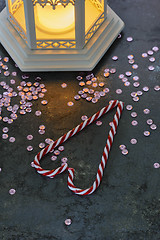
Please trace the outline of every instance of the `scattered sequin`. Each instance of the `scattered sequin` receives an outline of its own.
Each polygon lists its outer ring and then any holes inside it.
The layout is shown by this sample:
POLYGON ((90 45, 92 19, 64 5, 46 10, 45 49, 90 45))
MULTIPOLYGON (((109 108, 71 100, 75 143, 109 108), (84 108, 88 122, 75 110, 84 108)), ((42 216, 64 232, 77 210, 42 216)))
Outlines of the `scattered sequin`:
POLYGON ((3 133, 7 133, 9 131, 8 127, 5 127, 2 129, 3 133))
POLYGON ((135 87, 139 87, 140 85, 140 83, 138 82, 134 82, 133 85, 135 87))
POLYGON ((16 190, 14 189, 10 189, 9 192, 10 195, 14 195, 16 192, 16 190))
POLYGON ((53 155, 52 157, 51 155, 51 159, 52 161, 56 161, 57 160, 57 156, 53 155))
POLYGON ((75 95, 74 98, 75 100, 79 100, 81 97, 79 95, 75 95))
POLYGON ((154 52, 151 50, 150 49, 147 53, 149 54, 147 55, 153 55, 154 52))
POLYGON ((153 124, 149 127, 153 130, 156 130, 157 128, 158 127, 154 124, 153 124))
POLYGON ((130 42, 134 41, 133 40, 133 37, 127 37, 127 41, 130 42))
POLYGON ((127 104, 126 109, 130 111, 131 109, 132 111, 133 107, 132 105, 128 105, 127 104))
POLYGON ((133 101, 138 102, 139 101, 139 97, 135 97, 134 96, 133 101))
POLYGON ((70 226, 72 222, 71 219, 66 219, 65 221, 65 225, 69 226, 69 224, 70 226))
POLYGON ((42 114, 40 110, 37 110, 35 113, 36 116, 40 116, 42 114))
POLYGON ((131 116, 135 118, 136 116, 137 118, 137 113, 136 112, 132 112, 131 115, 131 116))
POLYGON ((46 100, 42 100, 41 103, 43 105, 45 105, 49 102, 46 100))
POLYGON ((156 46, 155 46, 151 49, 155 52, 156 52, 160 49, 156 46))
POLYGON ((133 64, 135 65, 132 65, 133 70, 134 69, 138 69, 138 65, 137 64, 133 64))
POLYGON ((60 151, 59 150, 55 150, 54 153, 56 156, 60 155, 60 151))
POLYGON ((83 115, 81 118, 82 121, 85 121, 89 118, 85 115, 83 115))
POLYGON ((150 132, 148 131, 144 131, 144 135, 146 136, 149 136, 150 134, 150 132))
POLYGON ((45 147, 45 143, 40 143, 39 146, 39 148, 44 148, 45 147))
POLYGON ((108 78, 110 74, 109 72, 105 72, 104 75, 104 77, 108 78))
POLYGON ((75 104, 71 101, 66 104, 69 106, 73 106, 75 104))
POLYGON ((110 69, 110 73, 112 74, 116 73, 116 69, 115 68, 111 68, 113 69, 110 69))
POLYGON ((158 163, 154 163, 153 167, 154 165, 154 168, 159 168, 160 166, 160 164, 158 163))
POLYGON ((133 74, 129 71, 125 73, 127 75, 125 76, 129 76, 128 77, 132 75, 133 74))
POLYGON ((134 56, 132 55, 128 55, 128 59, 130 60, 134 59, 134 56))
POLYGON ((63 157, 61 160, 62 163, 66 163, 68 160, 68 158, 67 157, 63 157))
POLYGON ((117 61, 118 60, 118 56, 114 56, 113 55, 112 60, 117 61))
POLYGON ((30 140, 34 139, 33 138, 33 135, 27 135, 27 139, 30 140))
POLYGON ((148 119, 147 122, 148 125, 152 125, 153 124, 153 120, 152 119, 148 119))
POLYGON ((118 147, 122 150, 126 149, 126 146, 123 144, 118 147))
POLYGON ((154 66, 148 66, 148 70, 153 71, 155 69, 154 66))
POLYGON ((58 149, 60 152, 64 151, 64 146, 59 146, 58 149))
POLYGON ((99 87, 104 87, 104 83, 102 81, 100 84, 99 82, 99 87))
POLYGON ((160 89, 160 85, 159 87, 158 85, 154 87, 155 92, 156 91, 159 91, 160 89))
POLYGON ((143 110, 144 114, 149 114, 150 112, 150 110, 149 109, 145 109, 143 110))
POLYGON ((130 140, 131 144, 136 144, 137 143, 137 139, 134 139, 134 138, 130 140))
POLYGON ((129 85, 130 87, 130 82, 128 81, 127 81, 123 84, 128 87, 129 85))
POLYGON ((131 122, 132 126, 134 126, 138 125, 138 121, 134 120, 131 122))
POLYGON ((142 53, 142 57, 144 58, 148 57, 148 54, 146 53, 142 53))
POLYGON ((122 94, 122 89, 117 89, 116 92, 118 94, 122 94))
POLYGON ((31 162, 30 166, 31 164, 31 167, 35 167, 34 162, 31 162))
POLYGON ((122 154, 125 155, 129 154, 128 153, 128 151, 129 150, 126 149, 122 150, 122 154))
POLYGON ((149 60, 151 62, 155 62, 155 58, 154 57, 150 57, 149 60))
POLYGON ((145 86, 144 88, 143 86, 143 90, 144 92, 148 92, 149 91, 149 87, 145 86))
POLYGON ((138 81, 139 79, 139 77, 138 76, 134 76, 133 79, 134 81, 138 81))
POLYGON ((85 86, 85 82, 81 81, 80 83, 79 81, 79 85, 82 86, 80 87, 85 86))
POLYGON ((9 142, 13 143, 13 141, 14 143, 16 139, 15 138, 15 137, 10 137, 9 140, 9 142))
POLYGON ((102 121, 97 121, 96 124, 97 126, 101 126, 102 125, 102 121))
POLYGON ((8 134, 2 134, 2 139, 7 139, 8 138, 8 134))

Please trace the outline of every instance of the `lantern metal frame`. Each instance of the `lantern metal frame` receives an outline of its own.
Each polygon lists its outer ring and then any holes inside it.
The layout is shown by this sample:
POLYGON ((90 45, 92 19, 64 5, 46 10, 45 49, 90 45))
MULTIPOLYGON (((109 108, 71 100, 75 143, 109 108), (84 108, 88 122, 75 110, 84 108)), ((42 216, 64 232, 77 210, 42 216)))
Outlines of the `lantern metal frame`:
MULTIPOLYGON (((19 67, 23 71, 68 71, 72 70, 77 71, 89 71, 93 69, 106 52, 112 43, 124 27, 124 23, 113 11, 107 4, 107 1, 104 0, 103 9, 102 13, 90 28, 86 34, 85 29, 85 0, 17 0, 15 5, 11 7, 14 12, 23 1, 25 15, 26 31, 20 26, 10 11, 10 7, 8 4, 8 0, 6 0, 6 7, 0 14, 0 40, 2 44, 19 67), (54 39, 44 40, 36 39, 36 35, 34 13, 34 6, 38 4, 43 7, 45 7, 47 3, 51 5, 56 12, 56 7, 60 2, 65 8, 69 4, 73 4, 75 8, 75 39, 54 39)), ((97 0, 89 0, 99 8, 103 7, 99 4, 103 1, 97 0)))

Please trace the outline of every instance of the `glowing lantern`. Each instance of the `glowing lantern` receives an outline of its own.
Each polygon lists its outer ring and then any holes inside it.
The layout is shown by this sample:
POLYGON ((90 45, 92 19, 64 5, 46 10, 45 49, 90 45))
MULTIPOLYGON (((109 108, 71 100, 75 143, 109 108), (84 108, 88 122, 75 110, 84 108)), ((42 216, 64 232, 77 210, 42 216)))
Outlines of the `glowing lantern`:
POLYGON ((0 25, 1 29, 0 34, 0 39, 2 44, 6 49, 18 65, 22 71, 45 71, 92 70, 107 50, 111 44, 124 27, 124 24, 120 18, 107 6, 107 2, 104 0, 6 0, 6 9, 4 9, 0 15, 0 25))

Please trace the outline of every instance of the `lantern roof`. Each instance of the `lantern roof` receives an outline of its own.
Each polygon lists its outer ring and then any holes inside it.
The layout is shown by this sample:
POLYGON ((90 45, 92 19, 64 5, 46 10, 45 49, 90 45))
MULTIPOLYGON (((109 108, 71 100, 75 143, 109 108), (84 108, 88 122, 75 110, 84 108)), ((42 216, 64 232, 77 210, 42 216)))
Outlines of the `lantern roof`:
POLYGON ((55 8, 58 4, 60 4, 65 7, 70 3, 73 5, 75 5, 75 1, 77 0, 32 0, 33 6, 37 4, 38 4, 43 7, 44 7, 48 4, 50 4, 53 8, 54 10, 55 8))

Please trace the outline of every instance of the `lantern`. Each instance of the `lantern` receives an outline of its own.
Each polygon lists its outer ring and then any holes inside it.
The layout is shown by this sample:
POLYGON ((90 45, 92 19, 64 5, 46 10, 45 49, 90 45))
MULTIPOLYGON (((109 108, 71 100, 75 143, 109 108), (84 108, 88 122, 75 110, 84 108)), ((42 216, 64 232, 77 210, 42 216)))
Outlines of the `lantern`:
POLYGON ((124 27, 124 22, 108 7, 106 0, 6 0, 6 7, 0 15, 0 40, 2 44, 6 49, 13 59, 18 65, 22 71, 68 71, 73 70, 77 71, 82 70, 92 70, 124 27))

